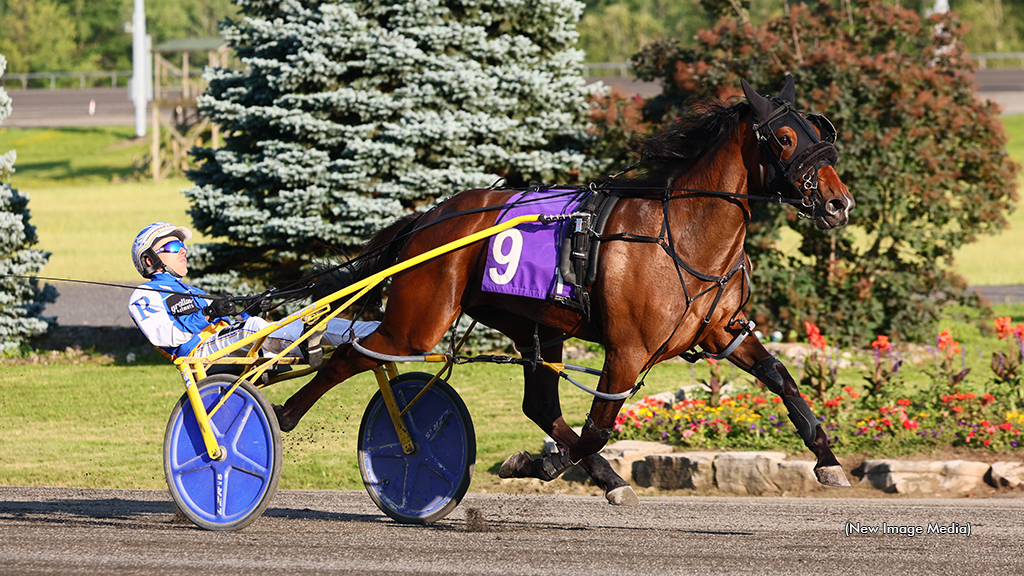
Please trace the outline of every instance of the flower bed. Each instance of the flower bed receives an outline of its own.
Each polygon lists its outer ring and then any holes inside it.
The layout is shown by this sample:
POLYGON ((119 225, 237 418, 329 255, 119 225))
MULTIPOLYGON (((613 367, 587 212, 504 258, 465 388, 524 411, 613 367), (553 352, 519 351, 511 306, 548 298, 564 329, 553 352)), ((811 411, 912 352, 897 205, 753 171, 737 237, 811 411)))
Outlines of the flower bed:
MULTIPOLYGON (((923 370, 931 381, 916 392, 903 383, 903 361, 883 334, 872 343, 874 366, 863 373, 863 386, 842 385, 837 376, 838 354, 828 354, 826 341, 814 324, 806 324, 813 351, 794 366, 803 396, 820 419, 837 452, 906 454, 953 447, 979 448, 999 452, 1017 451, 1024 447, 1024 398, 1021 369, 1024 364, 1024 323, 1011 328, 1009 317, 997 318, 995 328, 1000 341, 1006 341, 1005 349, 992 352, 991 371, 982 391, 967 391, 964 351, 947 329, 937 336, 933 365, 923 370)), ((712 364, 700 396, 673 403, 649 397, 621 410, 615 425, 615 439, 656 440, 688 449, 771 449, 802 452, 804 448, 779 397, 757 387, 731 395, 723 393, 721 365, 712 364)))

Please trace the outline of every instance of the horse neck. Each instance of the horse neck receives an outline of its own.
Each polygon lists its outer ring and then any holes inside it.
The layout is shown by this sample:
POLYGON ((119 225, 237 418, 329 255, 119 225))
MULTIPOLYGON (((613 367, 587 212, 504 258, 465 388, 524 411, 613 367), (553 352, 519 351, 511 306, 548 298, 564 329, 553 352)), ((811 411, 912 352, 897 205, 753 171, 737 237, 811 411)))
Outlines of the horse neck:
MULTIPOLYGON (((678 247, 692 254, 719 254, 719 265, 731 266, 742 248, 750 215, 750 202, 745 199, 681 192, 674 192, 673 197, 683 197, 668 202, 670 223, 678 247)), ((746 195, 749 189, 751 169, 756 167, 756 145, 748 142, 746 126, 744 124, 733 136, 714 152, 704 158, 671 183, 673 188, 723 192, 733 194, 746 195), (747 160, 748 156, 755 158, 752 167, 747 160)))

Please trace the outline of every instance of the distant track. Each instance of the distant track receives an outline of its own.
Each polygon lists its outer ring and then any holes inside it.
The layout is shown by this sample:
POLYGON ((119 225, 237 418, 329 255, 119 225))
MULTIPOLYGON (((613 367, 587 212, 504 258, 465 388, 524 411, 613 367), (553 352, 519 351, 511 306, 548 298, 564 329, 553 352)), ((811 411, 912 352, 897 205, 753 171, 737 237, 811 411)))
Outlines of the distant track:
MULTIPOLYGON (((129 97, 127 88, 45 89, 15 90, 7 86, 7 91, 13 101, 13 114, 4 122, 3 127, 130 126, 134 126, 134 107, 129 97), (89 115, 90 101, 95 101, 95 113, 89 115)), ((976 72, 975 85, 981 97, 991 99, 1002 106, 1004 114, 1024 114, 1024 69, 987 69, 976 72)), ((646 98, 661 93, 661 82, 647 82, 632 78, 607 77, 603 78, 587 78, 588 82, 600 81, 611 87, 617 87, 622 94, 638 93, 646 98)))

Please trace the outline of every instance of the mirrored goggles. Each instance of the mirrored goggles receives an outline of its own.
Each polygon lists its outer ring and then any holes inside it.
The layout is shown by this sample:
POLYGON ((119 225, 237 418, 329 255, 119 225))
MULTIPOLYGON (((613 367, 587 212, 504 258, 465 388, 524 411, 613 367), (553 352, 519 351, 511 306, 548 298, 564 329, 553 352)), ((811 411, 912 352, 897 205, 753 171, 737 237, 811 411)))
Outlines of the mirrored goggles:
POLYGON ((169 242, 158 248, 154 249, 154 254, 167 253, 178 253, 185 249, 184 243, 179 240, 173 240, 169 242))

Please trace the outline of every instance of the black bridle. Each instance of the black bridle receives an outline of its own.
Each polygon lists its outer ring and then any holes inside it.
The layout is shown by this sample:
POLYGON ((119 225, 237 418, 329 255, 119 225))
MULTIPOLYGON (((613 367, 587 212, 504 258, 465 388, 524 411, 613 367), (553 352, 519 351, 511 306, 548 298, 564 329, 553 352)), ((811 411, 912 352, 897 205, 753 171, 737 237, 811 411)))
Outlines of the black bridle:
POLYGON ((790 103, 780 98, 770 98, 775 107, 765 119, 755 118, 756 113, 751 115, 751 125, 758 142, 762 189, 770 191, 770 196, 786 202, 783 190, 796 190, 801 207, 811 211, 815 210, 819 201, 818 188, 818 171, 825 166, 834 166, 839 156, 834 145, 838 134, 834 126, 824 115, 798 112, 790 103), (798 132, 798 146, 789 159, 783 160, 777 151, 785 148, 776 134, 777 130, 785 125, 798 132))

